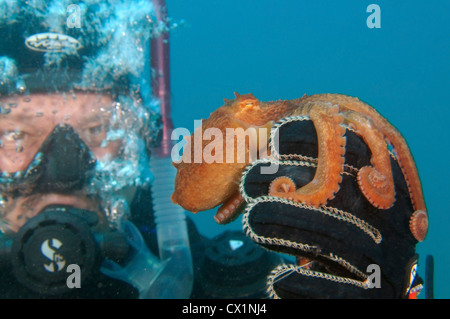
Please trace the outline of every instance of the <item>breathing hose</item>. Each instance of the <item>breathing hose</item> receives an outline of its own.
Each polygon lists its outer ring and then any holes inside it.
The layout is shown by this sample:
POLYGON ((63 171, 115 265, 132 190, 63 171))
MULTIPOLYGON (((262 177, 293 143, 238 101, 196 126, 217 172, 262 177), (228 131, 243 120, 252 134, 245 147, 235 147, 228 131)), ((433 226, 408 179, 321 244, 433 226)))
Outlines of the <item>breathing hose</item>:
MULTIPOLYGON (((152 189, 153 206, 156 225, 160 259, 165 265, 163 270, 153 284, 146 297, 153 298, 188 298, 191 294, 193 283, 193 269, 185 213, 181 207, 172 203, 170 197, 174 190, 175 170, 171 163, 170 152, 172 143, 170 137, 173 126, 171 118, 170 91, 169 36, 169 32, 163 32, 160 36, 151 39, 151 68, 154 73, 151 79, 152 95, 159 100, 163 127, 161 144, 159 148, 152 150, 150 163, 154 178, 152 189)), ((152 0, 157 20, 164 23, 167 21, 167 12, 165 0, 152 0)))
MULTIPOLYGON (((157 294, 162 298, 188 298, 191 292, 193 283, 193 273, 192 260, 186 223, 184 210, 171 202, 170 197, 174 189, 175 170, 168 158, 160 158, 153 156, 150 161, 154 176, 154 180, 152 190, 152 194, 160 259, 165 265, 163 270, 153 285, 152 291, 157 294)), ((148 295, 153 298, 157 296, 148 295)))

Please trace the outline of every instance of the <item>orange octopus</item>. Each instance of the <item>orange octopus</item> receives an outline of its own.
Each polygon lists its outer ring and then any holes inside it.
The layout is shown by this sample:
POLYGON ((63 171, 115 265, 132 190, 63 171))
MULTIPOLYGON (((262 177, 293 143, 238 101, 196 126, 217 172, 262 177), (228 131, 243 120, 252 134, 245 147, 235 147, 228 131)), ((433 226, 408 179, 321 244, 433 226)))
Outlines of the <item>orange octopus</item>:
MULTIPOLYGON (((317 207, 327 203, 339 189, 344 169, 346 139, 344 135, 346 126, 356 131, 365 141, 372 153, 371 166, 365 166, 358 171, 357 179, 360 190, 372 205, 380 209, 389 209, 395 203, 395 192, 390 163, 390 155, 387 145, 392 145, 406 180, 415 212, 411 218, 410 225, 411 231, 419 242, 425 238, 428 225, 426 210, 420 181, 414 161, 405 140, 397 130, 372 107, 356 98, 338 94, 321 94, 303 97, 299 99, 261 102, 251 94, 240 95, 236 93, 236 100, 225 100, 225 105, 213 112, 208 119, 203 121, 197 133, 203 133, 209 128, 218 128, 225 136, 227 128, 262 128, 269 131, 273 123, 286 116, 308 116, 315 126, 318 139, 318 156, 316 173, 312 181, 297 189, 289 177, 278 177, 271 184, 268 195, 286 198, 317 207)), ((188 159, 194 155, 193 142, 192 136, 188 141, 180 163, 174 163, 177 173, 172 201, 190 211, 195 212, 211 209, 222 204, 215 216, 216 222, 225 224, 234 219, 243 200, 238 189, 242 172, 251 161, 248 150, 249 142, 244 143, 247 150, 245 161, 239 163, 227 161, 225 151, 216 151, 215 155, 225 160, 218 162, 205 162, 191 163, 188 159)), ((208 147, 210 140, 201 140, 201 151, 208 147)), ((255 138, 264 140, 267 145, 267 134, 255 138)))

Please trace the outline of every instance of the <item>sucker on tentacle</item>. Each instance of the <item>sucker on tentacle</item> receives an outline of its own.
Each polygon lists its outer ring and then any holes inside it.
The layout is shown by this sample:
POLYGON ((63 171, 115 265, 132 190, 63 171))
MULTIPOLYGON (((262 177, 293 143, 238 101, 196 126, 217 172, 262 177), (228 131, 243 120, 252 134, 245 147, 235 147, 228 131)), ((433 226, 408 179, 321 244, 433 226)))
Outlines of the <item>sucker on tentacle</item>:
POLYGON ((214 215, 214 220, 219 224, 225 224, 230 222, 236 218, 237 209, 239 208, 244 201, 244 200, 239 192, 237 192, 226 201, 218 210, 215 216, 214 215))
POLYGON ((268 194, 270 195, 276 193, 282 193, 280 192, 287 193, 295 192, 296 186, 294 182, 291 178, 286 176, 282 176, 275 179, 270 183, 269 188, 268 194))
POLYGON ((413 213, 410 219, 409 226, 410 226, 410 230, 415 239, 419 241, 420 242, 424 240, 427 234, 428 230, 428 217, 426 213, 426 212, 419 210, 413 213))

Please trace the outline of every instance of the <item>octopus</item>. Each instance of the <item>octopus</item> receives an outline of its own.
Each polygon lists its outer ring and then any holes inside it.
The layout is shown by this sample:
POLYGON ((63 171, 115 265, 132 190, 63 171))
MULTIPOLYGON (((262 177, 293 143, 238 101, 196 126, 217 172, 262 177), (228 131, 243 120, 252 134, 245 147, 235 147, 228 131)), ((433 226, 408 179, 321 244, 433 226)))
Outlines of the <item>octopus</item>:
MULTIPOLYGON (((225 105, 213 112, 208 119, 204 120, 197 133, 203 133, 209 128, 218 128, 224 135, 227 128, 259 128, 270 130, 274 123, 282 118, 290 116, 306 116, 310 118, 317 132, 318 144, 318 155, 316 172, 312 180, 298 189, 288 176, 279 177, 273 180, 268 191, 268 195, 284 198, 317 207, 324 205, 339 191, 344 169, 346 140, 344 136, 346 127, 352 128, 365 141, 371 152, 370 165, 360 168, 357 174, 357 183, 363 195, 377 209, 388 209, 395 204, 395 191, 391 168, 389 147, 394 151, 406 181, 415 213, 411 216, 410 227, 413 236, 420 241, 424 239, 428 225, 426 210, 420 181, 413 157, 402 135, 382 116, 373 108, 357 98, 339 94, 318 94, 309 96, 305 95, 298 99, 261 102, 251 94, 242 95, 235 93, 236 98, 232 100, 225 100, 225 105)), ((172 201, 190 211, 195 212, 211 209, 221 205, 215 216, 216 223, 226 224, 235 218, 243 201, 239 191, 239 184, 242 172, 252 160, 251 156, 246 156, 246 160, 239 163, 231 161, 207 162, 193 162, 186 160, 194 155, 193 145, 195 133, 189 139, 180 163, 173 163, 177 170, 175 181, 175 190, 172 196, 172 201)), ((258 134, 252 138, 268 143, 267 134, 258 134)), ((208 147, 209 141, 204 139, 201 143, 203 150, 208 147)), ((219 152, 216 157, 225 159, 225 151, 219 152)), ((246 142, 247 154, 249 143, 246 142)))
MULTIPOLYGON (((196 135, 202 137, 210 129, 219 129, 221 134, 229 139, 235 139, 231 143, 243 140, 239 133, 231 137, 227 133, 227 129, 234 129, 237 133, 242 128, 241 135, 249 128, 261 128, 269 131, 273 122, 280 119, 294 110, 296 106, 292 101, 260 102, 251 94, 240 95, 235 93, 236 99, 232 100, 225 99, 225 105, 213 112, 208 119, 202 121, 202 125, 192 135, 185 146, 181 161, 173 164, 177 170, 177 174, 175 178, 175 190, 171 197, 173 202, 194 213, 211 209, 223 204, 216 215, 215 220, 220 223, 225 223, 231 220, 233 214, 243 201, 239 194, 238 187, 242 172, 251 161, 248 150, 250 140, 245 140, 245 150, 244 159, 239 162, 236 155, 233 160, 227 160, 225 141, 223 141, 224 147, 217 147, 214 155, 218 160, 211 163, 204 161, 195 161, 196 154, 196 148, 194 144, 201 145, 200 154, 213 142, 203 138, 197 139, 196 135)), ((268 133, 266 139, 263 144, 267 145, 268 133)))

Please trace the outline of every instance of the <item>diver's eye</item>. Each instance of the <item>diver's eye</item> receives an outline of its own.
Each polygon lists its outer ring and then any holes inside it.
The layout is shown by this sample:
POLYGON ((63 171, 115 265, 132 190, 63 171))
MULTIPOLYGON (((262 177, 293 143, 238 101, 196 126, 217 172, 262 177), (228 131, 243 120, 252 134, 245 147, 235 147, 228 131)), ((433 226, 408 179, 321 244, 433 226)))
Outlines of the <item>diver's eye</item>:
POLYGON ((86 144, 90 147, 99 147, 106 138, 107 132, 107 125, 104 123, 94 123, 88 127, 86 127, 83 131, 81 135, 86 144))
POLYGON ((90 127, 88 130, 88 133, 91 135, 98 135, 103 133, 104 131, 103 125, 98 125, 94 127, 90 127))

